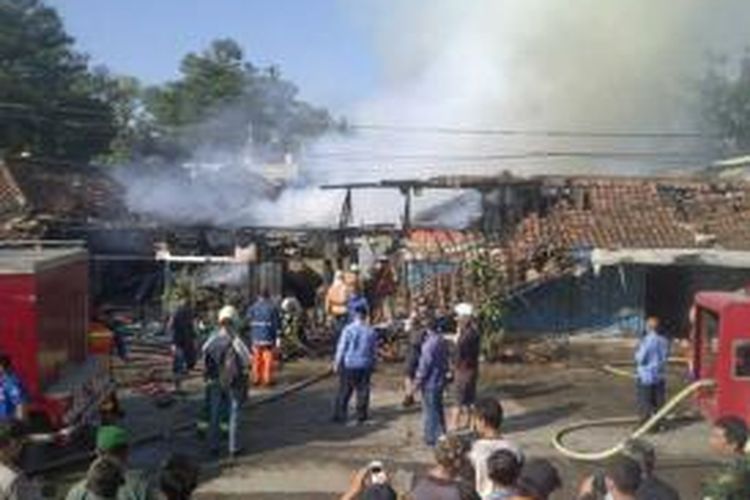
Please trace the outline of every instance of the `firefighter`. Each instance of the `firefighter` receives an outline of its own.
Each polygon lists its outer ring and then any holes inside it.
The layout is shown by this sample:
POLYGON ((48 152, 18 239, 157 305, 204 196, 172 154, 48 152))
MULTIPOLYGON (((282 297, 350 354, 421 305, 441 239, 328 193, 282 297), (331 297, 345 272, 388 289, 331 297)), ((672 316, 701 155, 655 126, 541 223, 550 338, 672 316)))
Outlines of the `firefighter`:
POLYGON ((252 352, 252 361, 253 381, 254 385, 269 387, 273 382, 274 351, 279 347, 280 310, 272 301, 268 290, 264 289, 254 304, 247 309, 246 320, 250 327, 252 352))
POLYGON ((281 304, 281 343, 280 348, 282 352, 280 356, 284 360, 290 357, 304 354, 306 351, 303 338, 303 329, 304 311, 299 301, 294 297, 286 297, 281 304))
POLYGON ((333 345, 336 346, 341 332, 346 324, 348 313, 347 304, 349 291, 344 280, 344 274, 340 271, 336 271, 333 282, 327 291, 325 299, 325 313, 332 327, 333 333, 333 345))

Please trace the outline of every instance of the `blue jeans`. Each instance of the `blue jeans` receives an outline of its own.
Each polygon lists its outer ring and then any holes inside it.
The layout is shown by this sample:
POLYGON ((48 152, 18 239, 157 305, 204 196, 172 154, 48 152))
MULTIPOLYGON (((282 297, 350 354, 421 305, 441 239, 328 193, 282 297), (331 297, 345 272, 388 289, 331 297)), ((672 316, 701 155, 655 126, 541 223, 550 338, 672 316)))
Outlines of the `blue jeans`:
POLYGON ((637 383, 637 391, 639 412, 641 423, 644 423, 660 409, 664 405, 666 397, 666 386, 664 381, 660 381, 653 384, 647 384, 637 383))
POLYGON ((341 422, 346 422, 347 418, 348 408, 352 393, 356 392, 356 399, 357 421, 364 422, 368 419, 369 415, 370 385, 371 373, 371 369, 357 369, 341 368, 340 373, 338 393, 336 397, 333 420, 341 422))
POLYGON ((424 440, 425 444, 431 447, 435 445, 439 437, 445 434, 445 419, 443 403, 443 388, 424 388, 422 392, 422 406, 424 425, 424 440))
POLYGON ((239 445, 237 438, 239 411, 241 404, 240 398, 230 390, 224 390, 217 381, 208 382, 207 391, 209 406, 209 424, 208 437, 210 449, 214 452, 218 452, 220 446, 221 432, 220 426, 221 422, 222 407, 227 404, 229 408, 228 437, 228 447, 230 454, 239 450, 239 445))

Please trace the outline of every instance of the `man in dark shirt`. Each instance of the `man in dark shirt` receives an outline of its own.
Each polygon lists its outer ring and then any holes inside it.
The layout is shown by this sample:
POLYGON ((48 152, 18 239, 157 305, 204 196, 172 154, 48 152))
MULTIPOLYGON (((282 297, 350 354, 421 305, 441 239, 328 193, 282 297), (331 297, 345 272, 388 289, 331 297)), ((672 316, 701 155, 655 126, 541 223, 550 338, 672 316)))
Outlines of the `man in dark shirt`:
POLYGON ((447 341, 437 329, 434 313, 427 313, 425 320, 425 325, 427 333, 421 349, 419 361, 414 383, 409 396, 413 397, 415 391, 421 391, 424 426, 424 441, 427 446, 433 447, 439 437, 445 434, 445 419, 443 403, 443 392, 446 384, 449 365, 449 359, 447 341))
POLYGON ((476 391, 479 372, 480 342, 480 335, 473 319, 473 308, 471 304, 461 303, 455 307, 458 332, 455 363, 455 385, 457 406, 454 411, 452 425, 454 430, 469 426, 470 422, 471 410, 476 400, 476 391))
POLYGON ((168 320, 167 329, 167 333, 171 336, 172 342, 173 366, 174 382, 176 391, 180 391, 182 381, 188 372, 195 366, 197 358, 196 351, 196 337, 194 325, 194 315, 187 299, 183 298, 179 302, 177 307, 168 320))
POLYGON ((404 383, 405 393, 405 397, 403 401, 403 407, 409 407, 415 403, 412 390, 418 367, 422 344, 426 335, 425 322, 425 316, 428 309, 426 303, 420 302, 412 312, 405 325, 405 329, 408 335, 408 342, 405 363, 405 379, 404 383))

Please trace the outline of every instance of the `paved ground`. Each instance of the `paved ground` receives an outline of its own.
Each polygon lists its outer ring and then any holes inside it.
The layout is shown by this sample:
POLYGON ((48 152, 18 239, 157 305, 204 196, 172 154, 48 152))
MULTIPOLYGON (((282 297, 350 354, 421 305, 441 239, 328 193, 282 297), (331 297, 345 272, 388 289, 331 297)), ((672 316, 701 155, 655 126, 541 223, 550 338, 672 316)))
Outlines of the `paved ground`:
MULTIPOLYGON (((431 461, 431 453, 420 444, 421 425, 418 410, 405 411, 400 406, 400 367, 384 365, 374 378, 373 399, 374 425, 362 427, 343 427, 328 423, 336 380, 329 379, 288 398, 248 411, 241 426, 246 453, 234 462, 212 462, 205 453, 205 445, 193 432, 169 433, 171 422, 179 422, 193 415, 200 392, 168 410, 146 410, 144 398, 135 398, 127 403, 133 408, 141 405, 142 411, 133 412, 131 424, 140 428, 139 432, 163 429, 167 439, 136 450, 132 461, 140 467, 152 467, 172 449, 190 452, 203 461, 204 476, 197 498, 300 499, 334 498, 345 488, 353 470, 374 459, 384 460, 395 474, 396 485, 406 489, 415 474, 422 473, 431 461)), ((593 468, 562 459, 550 446, 551 437, 561 426, 584 419, 632 414, 634 393, 631 381, 608 376, 590 366, 602 358, 614 359, 626 352, 614 348, 604 353, 594 352, 565 364, 486 366, 483 371, 481 393, 502 398, 507 414, 506 429, 509 436, 523 445, 528 456, 543 456, 553 459, 564 474, 567 489, 556 498, 569 498, 579 479, 593 468)), ((698 498, 700 481, 716 467, 706 461, 709 454, 706 442, 707 426, 699 421, 651 438, 658 447, 661 464, 659 474, 680 489, 685 499, 698 498)), ((627 429, 610 428, 586 431, 572 435, 569 443, 577 449, 600 449, 616 442, 627 434, 627 429)), ((286 366, 285 384, 325 368, 323 361, 308 361, 286 366)), ((676 386, 682 382, 676 372, 671 385, 676 386)), ((66 479, 80 474, 80 467, 66 479)), ((67 480, 62 476, 56 476, 55 482, 67 480)))

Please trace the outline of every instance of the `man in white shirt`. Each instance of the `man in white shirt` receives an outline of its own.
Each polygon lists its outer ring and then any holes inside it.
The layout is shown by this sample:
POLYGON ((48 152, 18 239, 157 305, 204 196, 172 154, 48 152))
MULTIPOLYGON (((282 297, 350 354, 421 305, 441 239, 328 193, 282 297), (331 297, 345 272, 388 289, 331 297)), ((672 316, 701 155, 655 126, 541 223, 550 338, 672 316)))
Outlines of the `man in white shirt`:
POLYGON ((476 490, 482 498, 489 498, 493 491, 493 483, 489 477, 487 463, 489 458, 495 451, 504 449, 512 451, 518 458, 519 462, 523 463, 523 454, 518 446, 504 437, 501 430, 503 419, 503 410, 501 405, 496 399, 486 398, 476 402, 474 421, 475 429, 479 436, 472 446, 469 457, 475 472, 475 484, 476 490))

